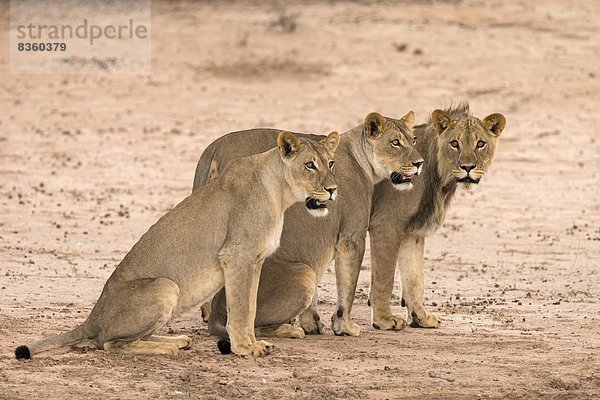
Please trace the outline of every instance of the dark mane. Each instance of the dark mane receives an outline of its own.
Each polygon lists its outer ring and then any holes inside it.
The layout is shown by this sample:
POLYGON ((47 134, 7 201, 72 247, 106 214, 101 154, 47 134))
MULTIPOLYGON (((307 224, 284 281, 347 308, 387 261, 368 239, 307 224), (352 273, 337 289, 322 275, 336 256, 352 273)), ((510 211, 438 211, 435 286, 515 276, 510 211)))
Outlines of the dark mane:
MULTIPOLYGON (((443 110, 451 119, 454 119, 470 117, 471 115, 469 103, 465 101, 462 101, 456 105, 451 105, 443 110)), ((427 121, 428 122, 413 126, 413 129, 419 128, 423 128, 431 123, 431 112, 427 121)))
MULTIPOLYGON (((471 116, 469 103, 465 101, 462 101, 456 105, 451 105, 443 110, 451 119, 463 118, 471 116)), ((428 120, 428 122, 431 122, 431 116, 428 120)))
MULTIPOLYGON (((421 197, 419 207, 417 211, 409 220, 407 226, 407 230, 423 237, 439 228, 444 220, 446 212, 453 197, 456 189, 456 183, 453 182, 445 186, 441 178, 438 173, 438 162, 436 157, 437 151, 437 143, 435 139, 435 132, 432 127, 431 117, 427 124, 414 127, 413 130, 420 132, 415 134, 417 137, 423 133, 422 146, 419 150, 423 151, 423 155, 427 154, 430 159, 426 163, 427 166, 421 179, 424 179, 426 183, 424 191, 421 197)), ((470 120, 472 117, 468 102, 461 102, 456 105, 451 105, 443 110, 452 120, 470 120)))
POLYGON ((455 106, 451 104, 449 107, 444 110, 451 118, 455 118, 466 117, 471 116, 469 103, 464 101, 462 101, 456 105, 455 106))

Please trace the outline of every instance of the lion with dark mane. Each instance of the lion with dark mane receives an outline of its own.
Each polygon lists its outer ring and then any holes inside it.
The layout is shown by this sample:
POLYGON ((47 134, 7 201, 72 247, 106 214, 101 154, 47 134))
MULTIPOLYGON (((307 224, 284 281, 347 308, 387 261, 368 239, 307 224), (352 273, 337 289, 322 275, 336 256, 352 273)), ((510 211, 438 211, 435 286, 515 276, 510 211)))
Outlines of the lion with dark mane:
POLYGON ((464 103, 445 110, 435 110, 427 124, 415 126, 414 133, 417 139, 417 149, 424 157, 423 175, 413 181, 414 189, 408 192, 397 192, 385 181, 378 184, 375 189, 369 228, 371 249, 371 286, 369 303, 372 308, 372 325, 379 329, 397 329, 404 324, 404 318, 392 313, 390 306, 396 265, 399 269, 402 285, 402 305, 407 307, 411 326, 426 327, 438 327, 440 322, 438 318, 424 308, 424 290, 423 259, 425 238, 435 232, 442 224, 457 187, 478 184, 492 163, 500 134, 506 126, 504 115, 494 113, 480 120, 471 114, 468 104, 464 103))

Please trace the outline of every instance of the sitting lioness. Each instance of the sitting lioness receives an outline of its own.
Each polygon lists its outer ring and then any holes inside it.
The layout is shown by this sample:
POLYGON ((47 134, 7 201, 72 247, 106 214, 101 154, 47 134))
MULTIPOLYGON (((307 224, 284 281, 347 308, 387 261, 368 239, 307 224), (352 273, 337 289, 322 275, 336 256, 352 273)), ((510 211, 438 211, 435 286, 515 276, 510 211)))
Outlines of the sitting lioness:
MULTIPOLYGON (((384 117, 376 112, 367 115, 363 124, 343 134, 336 155, 336 178, 338 185, 339 199, 329 207, 329 213, 322 218, 306 219, 306 207, 293 206, 286 211, 281 245, 276 252, 265 260, 259 285, 255 325, 257 336, 273 336, 302 338, 306 332, 322 333, 323 325, 317 314, 301 314, 300 327, 290 326, 289 321, 305 310, 314 300, 316 305, 315 288, 325 268, 335 256, 338 291, 343 299, 353 298, 355 287, 344 282, 353 282, 358 275, 364 252, 374 184, 384 179, 389 180, 391 186, 400 191, 411 189, 413 176, 419 173, 423 160, 414 147, 412 128, 415 113, 410 112, 398 120, 384 117)), ((256 129, 230 134, 216 140, 202 154, 195 175, 194 190, 198 190, 209 180, 218 174, 219 169, 239 157, 263 151, 271 147, 277 131, 266 129, 256 129)), ((220 291, 213 300, 209 323, 209 333, 226 337, 227 310, 225 297, 229 300, 229 292, 220 291)), ((339 334, 358 335, 358 324, 347 326, 334 326, 334 333, 339 334)), ((345 301, 337 306, 341 312, 350 313, 352 302, 345 301)))
POLYGON ((335 193, 336 185, 332 171, 332 156, 339 143, 339 134, 333 132, 319 143, 282 132, 272 137, 278 148, 230 163, 215 180, 185 199, 150 228, 133 247, 109 278, 98 301, 85 321, 72 331, 16 348, 16 358, 29 358, 33 355, 54 348, 89 342, 107 351, 140 354, 174 354, 191 346, 191 339, 186 336, 167 337, 153 335, 172 318, 208 300, 224 285, 228 296, 229 321, 227 327, 232 349, 235 354, 261 356, 272 347, 268 342, 256 340, 253 329, 259 276, 264 259, 278 247, 283 224, 283 211, 298 200, 310 207, 325 209, 335 193))
POLYGON ((382 182, 376 186, 369 228, 371 244, 371 277, 370 304, 372 308, 372 324, 377 329, 396 329, 404 323, 404 318, 392 313, 390 306, 396 265, 399 269, 402 286, 402 305, 407 307, 412 327, 437 327, 440 322, 436 316, 426 311, 423 304, 424 295, 423 259, 425 237, 436 231, 442 224, 451 200, 458 186, 466 186, 478 184, 492 163, 499 137, 506 124, 505 116, 493 113, 481 120, 470 114, 468 103, 444 110, 435 110, 427 124, 416 126, 417 147, 425 159, 423 173, 414 183, 414 189, 409 192, 399 192, 386 182, 382 182))

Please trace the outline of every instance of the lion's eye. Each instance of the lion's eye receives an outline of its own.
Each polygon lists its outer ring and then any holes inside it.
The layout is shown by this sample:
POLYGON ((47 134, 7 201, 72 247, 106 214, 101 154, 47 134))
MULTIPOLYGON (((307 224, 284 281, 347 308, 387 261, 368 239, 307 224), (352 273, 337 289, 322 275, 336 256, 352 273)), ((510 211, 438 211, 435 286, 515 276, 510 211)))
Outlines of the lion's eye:
POLYGON ((479 149, 481 149, 485 147, 486 146, 486 142, 481 140, 480 139, 477 143, 476 147, 479 149))
POLYGON ((416 145, 417 139, 417 137, 414 137, 413 140, 413 145, 416 145))
POLYGON ((334 166, 335 166, 335 162, 334 161, 330 161, 329 164, 328 163, 330 169, 333 170, 334 166))
POLYGON ((459 147, 459 142, 456 140, 452 140, 450 143, 451 147, 455 149, 458 149, 459 147))
POLYGON ((315 170, 316 168, 314 163, 312 162, 307 162, 306 164, 305 162, 305 167, 309 170, 315 170))
POLYGON ((395 140, 391 141, 391 145, 394 147, 400 148, 401 147, 401 143, 400 143, 399 139, 393 139, 395 140))

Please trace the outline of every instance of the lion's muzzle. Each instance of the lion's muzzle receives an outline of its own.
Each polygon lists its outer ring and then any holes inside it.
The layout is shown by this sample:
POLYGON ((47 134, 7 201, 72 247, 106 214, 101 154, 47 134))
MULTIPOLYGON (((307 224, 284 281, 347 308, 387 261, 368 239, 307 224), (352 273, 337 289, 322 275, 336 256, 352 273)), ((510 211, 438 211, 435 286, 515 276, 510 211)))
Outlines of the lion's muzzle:
POLYGON ((465 176, 459 177, 458 182, 468 184, 478 184, 482 176, 477 177, 475 176, 481 175, 477 173, 476 164, 468 164, 470 165, 460 164, 460 171, 465 176))
POLYGON ((313 197, 308 197, 305 201, 305 203, 306 207, 310 210, 314 210, 325 209, 327 208, 326 201, 322 201, 317 199, 313 197))
POLYGON ((405 175, 401 173, 397 172, 393 172, 390 176, 390 181, 395 185, 399 185, 403 184, 410 183, 413 175, 405 175))
POLYGON ((477 184, 480 182, 480 178, 474 179, 468 175, 458 180, 459 183, 473 184, 477 184))

